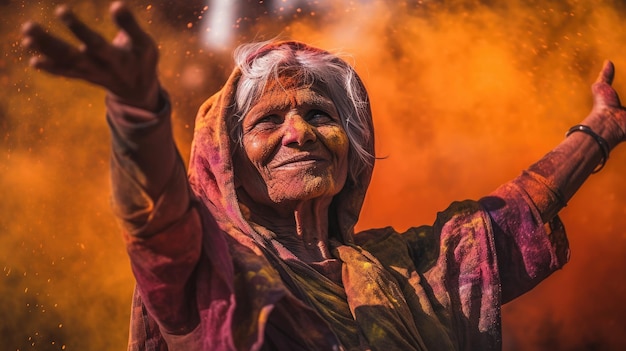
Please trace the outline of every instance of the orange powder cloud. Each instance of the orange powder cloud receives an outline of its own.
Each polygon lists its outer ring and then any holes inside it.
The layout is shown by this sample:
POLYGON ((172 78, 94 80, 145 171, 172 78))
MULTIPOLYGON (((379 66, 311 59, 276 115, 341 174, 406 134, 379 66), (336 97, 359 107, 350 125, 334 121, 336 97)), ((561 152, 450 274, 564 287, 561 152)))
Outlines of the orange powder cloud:
MULTIPOLYGON (((592 105, 589 88, 604 59, 611 58, 617 66, 616 89, 626 95, 626 58, 622 53, 626 30, 620 23, 626 9, 610 1, 508 1, 505 5, 482 1, 410 1, 404 2, 358 1, 306 3, 287 0, 276 7, 253 3, 237 8, 241 13, 233 28, 237 42, 281 35, 340 52, 353 63, 367 85, 373 105, 379 159, 358 228, 392 225, 401 230, 410 226, 432 223, 437 212, 454 200, 480 198, 530 165, 562 140, 566 129, 583 119, 592 105)), ((102 91, 87 84, 53 77, 27 68, 27 55, 19 47, 19 24, 32 18, 67 38, 71 36, 52 17, 54 2, 0 1, 2 45, 0 60, 0 188, 4 194, 0 207, 0 315, 0 342, 10 350, 117 350, 125 348, 133 279, 115 221, 108 207, 108 141, 102 91)), ((504 350, 617 350, 626 347, 625 328, 622 317, 626 312, 626 275, 621 271, 626 262, 626 190, 622 175, 626 169, 626 154, 621 147, 612 153, 606 169, 591 177, 562 213, 572 248, 571 262, 535 289, 503 308, 504 350)), ((201 0, 171 7, 145 1, 130 1, 143 25, 157 40, 161 49, 160 78, 173 98, 175 135, 184 158, 188 156, 195 112, 200 103, 219 88, 232 68, 229 49, 224 51, 203 47, 201 19, 207 13, 201 0)), ((109 37, 115 32, 106 12, 108 1, 73 2, 78 13, 109 37)))

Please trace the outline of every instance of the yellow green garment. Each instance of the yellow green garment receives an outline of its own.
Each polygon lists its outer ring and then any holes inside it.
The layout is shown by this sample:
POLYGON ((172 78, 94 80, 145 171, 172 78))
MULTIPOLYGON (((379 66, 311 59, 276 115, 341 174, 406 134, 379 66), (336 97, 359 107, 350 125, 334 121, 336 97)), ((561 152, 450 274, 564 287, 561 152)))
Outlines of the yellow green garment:
MULTIPOLYGON (((268 229, 249 222, 239 206, 235 192, 230 135, 234 91, 241 73, 236 68, 223 89, 204 103, 198 114, 187 183, 180 162, 161 198, 148 205, 152 214, 167 212, 168 200, 190 185, 193 195, 186 213, 156 235, 144 238, 130 231, 124 236, 137 284, 132 311, 129 350, 501 350, 500 306, 528 290, 567 262, 568 249, 564 231, 557 217, 548 226, 544 225, 537 207, 528 195, 528 190, 541 188, 535 177, 525 173, 479 201, 456 202, 439 214, 432 225, 412 228, 400 234, 391 228, 374 229, 355 234, 354 230, 372 171, 365 172, 356 184, 351 179, 334 199, 330 209, 332 254, 341 266, 341 281, 330 279, 311 266, 301 261, 278 243, 268 229)), ((131 114, 145 113, 108 101, 109 119, 119 139, 152 133, 168 134, 158 130, 169 128, 169 103, 154 119, 149 131, 141 133, 142 126, 123 125, 131 114)), ((132 157, 114 147, 114 181, 130 184, 132 157)))

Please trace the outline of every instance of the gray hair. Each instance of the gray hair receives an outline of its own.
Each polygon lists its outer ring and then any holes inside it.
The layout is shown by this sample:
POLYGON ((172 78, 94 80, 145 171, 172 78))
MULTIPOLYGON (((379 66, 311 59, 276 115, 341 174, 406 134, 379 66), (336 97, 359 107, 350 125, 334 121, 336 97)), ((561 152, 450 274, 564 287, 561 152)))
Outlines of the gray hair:
POLYGON ((236 124, 232 130, 231 138, 241 145, 243 134, 241 126, 243 119, 260 98, 270 80, 277 79, 283 74, 295 74, 303 86, 321 85, 326 91, 336 107, 343 127, 350 142, 349 163, 349 177, 356 185, 362 172, 373 165, 374 157, 371 152, 373 141, 373 134, 367 93, 353 68, 338 56, 297 42, 283 42, 268 41, 241 45, 234 52, 235 63, 242 73, 236 90, 235 103, 235 112, 236 124))

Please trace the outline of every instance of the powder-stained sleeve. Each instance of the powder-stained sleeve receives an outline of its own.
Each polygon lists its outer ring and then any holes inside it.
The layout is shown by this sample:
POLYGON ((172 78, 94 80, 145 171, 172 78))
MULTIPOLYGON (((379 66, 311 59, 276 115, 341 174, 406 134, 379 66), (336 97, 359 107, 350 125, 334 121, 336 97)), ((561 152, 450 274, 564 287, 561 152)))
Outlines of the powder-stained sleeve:
POLYGON ((561 268, 569 260, 569 248, 563 225, 557 215, 548 220, 545 224, 541 214, 559 200, 549 188, 534 175, 525 171, 522 175, 498 188, 491 194, 479 201, 488 212, 492 222, 502 289, 502 303, 508 302, 531 289, 557 269, 561 268))
POLYGON ((126 234, 127 250, 131 261, 131 265, 137 284, 136 289, 148 313, 159 325, 161 334, 183 335, 192 331, 199 324, 199 319, 195 297, 195 286, 194 271, 201 252, 201 222, 196 210, 191 210, 171 226, 148 238, 134 237, 126 234))
POLYGON ((439 213, 433 227, 433 235, 439 238, 438 256, 433 266, 424 274, 426 290, 431 290, 436 304, 443 307, 448 313, 452 334, 456 336, 457 350, 497 350, 501 348, 500 286, 494 240, 489 217, 478 202, 472 201, 453 202, 446 210, 439 213))
MULTIPOLYGON (((552 211, 556 199, 553 191, 534 175, 525 172, 522 176, 500 187, 490 195, 478 201, 467 201, 455 202, 443 211, 439 212, 433 225, 411 228, 401 236, 408 246, 415 268, 423 277, 418 284, 411 283, 419 299, 419 308, 439 321, 443 328, 449 329, 456 350, 501 350, 501 305, 529 290, 565 263, 569 253, 566 238, 558 217, 554 217, 546 226, 540 213, 552 211)), ((403 245, 393 244, 398 251, 391 255, 378 255, 392 270, 405 266, 397 261, 403 245)), ((358 243, 371 241, 374 234, 378 234, 380 242, 387 242, 391 236, 383 236, 379 231, 355 236, 358 243)), ((371 243, 364 246, 374 250, 371 243)))
POLYGON ((201 253, 203 224, 197 211, 192 204, 184 165, 178 154, 172 135, 170 116, 170 105, 166 94, 162 92, 163 107, 157 114, 120 103, 111 97, 107 97, 107 115, 112 136, 111 177, 112 187, 112 207, 122 225, 133 272, 137 282, 137 292, 142 302, 138 307, 145 308, 158 324, 162 332, 174 334, 187 334, 198 325, 198 314, 195 299, 193 274, 201 253))
POLYGON ((112 143, 111 162, 112 207, 123 228, 131 235, 147 237, 172 224, 189 209, 190 193, 185 167, 177 151, 173 137, 170 116, 171 110, 167 93, 161 91, 162 109, 155 113, 119 103, 114 97, 106 96, 107 118, 110 127, 112 143))

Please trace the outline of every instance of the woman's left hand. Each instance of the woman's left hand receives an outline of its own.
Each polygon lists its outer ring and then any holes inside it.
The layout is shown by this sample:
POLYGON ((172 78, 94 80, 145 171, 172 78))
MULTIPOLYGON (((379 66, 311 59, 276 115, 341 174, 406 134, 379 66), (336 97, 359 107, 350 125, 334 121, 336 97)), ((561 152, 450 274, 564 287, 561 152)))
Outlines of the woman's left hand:
POLYGON ((615 124, 609 129, 611 134, 605 136, 611 148, 626 140, 626 110, 621 104, 619 96, 612 86, 614 75, 614 64, 610 61, 605 61, 603 67, 596 80, 592 86, 592 90, 594 102, 592 110, 588 118, 597 118, 602 119, 604 123, 615 124))

